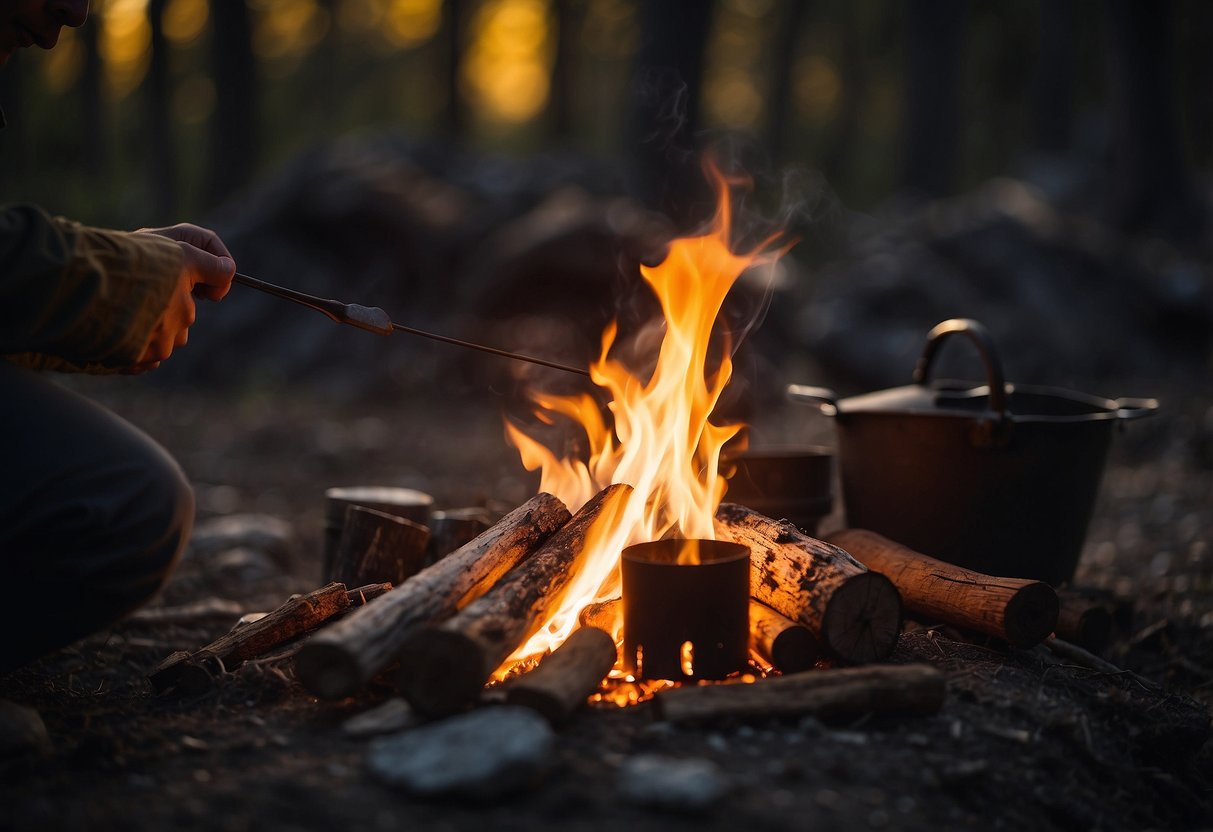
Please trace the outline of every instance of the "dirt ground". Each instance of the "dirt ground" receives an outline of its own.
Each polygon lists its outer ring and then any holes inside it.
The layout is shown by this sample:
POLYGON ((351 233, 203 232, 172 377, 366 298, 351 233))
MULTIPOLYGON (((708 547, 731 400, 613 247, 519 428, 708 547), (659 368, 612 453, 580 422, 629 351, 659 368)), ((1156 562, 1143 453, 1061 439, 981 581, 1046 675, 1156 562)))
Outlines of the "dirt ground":
MULTIPOLYGON (((1043 647, 1017 652, 965 640, 930 621, 909 625, 894 659, 930 662, 948 673, 949 692, 941 712, 930 717, 869 718, 833 725, 813 719, 676 727, 655 721, 647 708, 585 711, 559 733, 553 769, 538 787, 511 800, 484 805, 420 800, 378 784, 364 769, 366 741, 350 739, 339 728, 344 719, 387 697, 385 688, 336 704, 317 702, 292 680, 289 662, 245 667, 215 691, 191 698, 154 695, 143 675, 173 650, 197 648, 233 625, 231 613, 174 623, 130 620, 0 680, 0 696, 38 709, 52 738, 49 753, 0 761, 0 827, 27 830, 72 829, 574 829, 1199 829, 1213 825, 1213 752, 1207 743, 1213 683, 1213 392, 1173 383, 1159 392, 1164 412, 1118 436, 1077 578, 1082 585, 1105 590, 1116 606, 1114 642, 1104 656, 1126 672, 1112 673, 1059 659, 1043 647), (659 812, 624 801, 616 784, 621 763, 639 753, 714 761, 730 784, 728 794, 704 816, 659 812)), ((434 495, 437 507, 518 505, 537 488, 501 435, 501 395, 493 389, 456 400, 428 394, 371 403, 339 403, 313 392, 201 394, 156 388, 138 380, 92 381, 82 387, 150 432, 176 455, 196 486, 200 518, 253 510, 287 518, 298 538, 288 560, 187 557, 155 605, 171 607, 214 597, 236 602, 244 611, 264 610, 319 584, 323 491, 328 485, 373 484, 417 487, 434 495)), ((754 431, 759 443, 830 441, 830 424, 791 406, 767 414, 754 431)))

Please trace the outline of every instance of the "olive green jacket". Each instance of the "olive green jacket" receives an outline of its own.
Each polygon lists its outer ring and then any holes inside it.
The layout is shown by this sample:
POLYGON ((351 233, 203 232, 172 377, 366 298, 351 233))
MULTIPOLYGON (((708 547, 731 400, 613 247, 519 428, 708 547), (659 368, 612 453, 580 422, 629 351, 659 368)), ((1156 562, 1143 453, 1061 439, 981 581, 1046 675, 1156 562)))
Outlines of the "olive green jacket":
POLYGON ((180 274, 183 256, 177 243, 158 235, 101 230, 49 215, 33 205, 0 206, 0 357, 35 368, 104 373, 118 371, 138 361, 169 301, 180 274))

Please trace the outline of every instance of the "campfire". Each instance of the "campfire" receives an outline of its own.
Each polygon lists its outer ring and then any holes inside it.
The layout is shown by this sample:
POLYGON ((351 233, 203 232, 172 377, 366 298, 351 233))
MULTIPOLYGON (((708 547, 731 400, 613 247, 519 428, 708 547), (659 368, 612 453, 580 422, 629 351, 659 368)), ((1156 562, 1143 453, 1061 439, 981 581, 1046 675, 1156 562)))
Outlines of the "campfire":
MULTIPOLYGON (((989 576, 939 561, 870 532, 847 529, 827 542, 742 505, 726 503, 729 443, 739 444, 745 426, 712 421, 732 372, 730 338, 716 326, 726 297, 744 271, 774 262, 783 243, 773 236, 744 254, 734 251, 730 183, 715 171, 718 213, 704 234, 673 240, 662 263, 640 270, 664 312, 659 346, 641 362, 620 359, 619 326, 608 326, 588 375, 608 407, 593 396, 533 392, 534 416, 541 425, 574 427, 585 455, 556 454, 521 424, 507 420, 506 432, 528 470, 541 470, 540 493, 461 545, 448 545, 417 517, 392 509, 392 494, 382 490, 332 496, 325 569, 337 581, 230 633, 202 650, 171 655, 151 676, 156 687, 198 689, 241 663, 278 649, 294 656, 298 680, 312 693, 329 701, 356 695, 376 679, 388 679, 423 716, 447 716, 495 699, 527 705, 558 724, 588 702, 626 705, 650 699, 667 719, 701 719, 721 714, 923 712, 938 709, 944 694, 942 675, 924 666, 886 665, 901 632, 903 607, 1024 648, 1069 625, 1076 634, 1090 605, 1075 597, 1064 599, 1040 581, 989 576)), ((429 497, 408 491, 413 509, 429 497)))

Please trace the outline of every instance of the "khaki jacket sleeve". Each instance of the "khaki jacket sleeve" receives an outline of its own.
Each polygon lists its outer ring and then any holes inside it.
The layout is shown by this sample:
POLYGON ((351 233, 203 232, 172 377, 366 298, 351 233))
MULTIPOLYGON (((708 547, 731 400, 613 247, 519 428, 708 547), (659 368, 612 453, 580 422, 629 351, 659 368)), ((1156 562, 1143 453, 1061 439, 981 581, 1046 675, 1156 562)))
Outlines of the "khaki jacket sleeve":
POLYGON ((31 366, 70 370, 110 371, 136 363, 176 286, 184 260, 177 243, 159 236, 97 229, 46 214, 32 205, 0 207, 0 356, 31 366))

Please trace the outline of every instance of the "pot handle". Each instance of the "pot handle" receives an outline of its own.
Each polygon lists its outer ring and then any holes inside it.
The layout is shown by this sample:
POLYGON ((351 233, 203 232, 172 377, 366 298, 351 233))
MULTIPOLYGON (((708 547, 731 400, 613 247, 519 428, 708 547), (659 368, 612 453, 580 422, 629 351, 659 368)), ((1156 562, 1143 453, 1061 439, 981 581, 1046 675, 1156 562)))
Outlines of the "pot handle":
POLYGON ((837 411, 837 394, 832 390, 828 388, 795 384, 789 384, 786 389, 787 398, 794 402, 819 405, 821 411, 827 415, 835 415, 837 411))
POLYGON ((1005 378, 997 351, 987 329, 979 322, 972 319, 949 319, 935 326, 928 335, 924 350, 914 370, 912 379, 915 384, 926 385, 929 381, 930 370, 941 345, 949 336, 959 333, 966 336, 976 346, 986 371, 990 407, 1003 421, 1008 417, 1008 411, 1005 378))
POLYGON ((1118 420, 1129 421, 1155 415, 1159 408, 1159 402, 1153 398, 1141 398, 1124 397, 1114 400, 1117 410, 1116 415, 1118 420))

